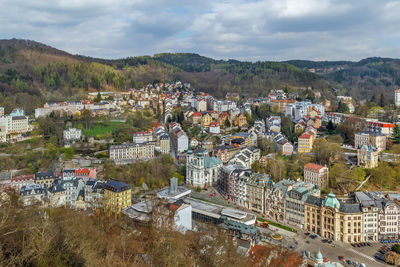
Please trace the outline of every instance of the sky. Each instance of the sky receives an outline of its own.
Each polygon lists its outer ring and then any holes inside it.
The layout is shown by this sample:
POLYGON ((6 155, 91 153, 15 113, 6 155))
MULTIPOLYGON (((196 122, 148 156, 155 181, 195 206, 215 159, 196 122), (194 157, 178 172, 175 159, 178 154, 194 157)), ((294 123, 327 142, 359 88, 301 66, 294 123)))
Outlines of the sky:
POLYGON ((185 52, 196 53, 218 59, 233 59, 253 61, 266 60, 279 61, 293 59, 322 60, 357 60, 374 56, 400 58, 400 1, 396 0, 230 0, 223 1, 213 0, 39 0, 0 0, 0 39, 20 38, 38 41, 70 53, 103 58, 121 58, 131 56, 150 55, 166 52, 185 52))

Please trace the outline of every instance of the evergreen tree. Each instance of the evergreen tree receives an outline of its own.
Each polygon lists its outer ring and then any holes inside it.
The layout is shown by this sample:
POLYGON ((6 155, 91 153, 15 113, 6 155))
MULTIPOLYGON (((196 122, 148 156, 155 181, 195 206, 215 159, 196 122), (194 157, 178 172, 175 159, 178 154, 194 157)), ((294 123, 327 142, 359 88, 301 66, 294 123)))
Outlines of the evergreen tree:
POLYGON ((330 134, 331 133, 335 130, 335 127, 331 120, 330 119, 326 127, 326 128, 330 134))
POLYGON ((230 126, 231 128, 231 123, 229 119, 227 118, 225 121, 225 126, 229 128, 230 126))
POLYGON ((95 102, 101 102, 102 98, 100 93, 99 91, 95 99, 95 102))
POLYGON ((338 105, 338 112, 343 113, 347 113, 349 112, 349 108, 348 108, 347 104, 346 104, 341 101, 340 101, 338 105))
POLYGON ((394 130, 393 129, 392 139, 394 143, 399 144, 400 142, 400 128, 396 123, 394 130))
POLYGON ((379 106, 384 107, 385 105, 385 98, 383 93, 381 93, 380 97, 379 106))

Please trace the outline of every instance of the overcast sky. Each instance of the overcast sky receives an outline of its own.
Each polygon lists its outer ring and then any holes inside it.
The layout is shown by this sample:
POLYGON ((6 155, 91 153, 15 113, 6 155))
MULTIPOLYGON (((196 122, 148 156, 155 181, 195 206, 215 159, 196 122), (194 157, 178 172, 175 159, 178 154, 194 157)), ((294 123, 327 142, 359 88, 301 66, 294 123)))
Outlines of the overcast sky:
POLYGON ((219 1, 215 0, 39 0, 0 0, 0 39, 20 38, 38 41, 71 53, 104 58, 118 58, 130 56, 147 55, 163 52, 191 52, 219 59, 264 60, 309 59, 314 60, 358 60, 370 56, 400 57, 400 0, 266 0, 262 1, 240 0, 219 1))

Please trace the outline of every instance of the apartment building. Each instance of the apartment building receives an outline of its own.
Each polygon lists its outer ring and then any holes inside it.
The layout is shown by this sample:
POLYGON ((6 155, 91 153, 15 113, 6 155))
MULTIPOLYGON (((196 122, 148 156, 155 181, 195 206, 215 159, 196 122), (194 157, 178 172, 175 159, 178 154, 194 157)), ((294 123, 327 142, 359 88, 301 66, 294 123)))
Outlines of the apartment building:
POLYGON ((365 131, 361 132, 355 133, 355 148, 358 148, 364 145, 368 145, 367 146, 371 145, 377 148, 378 152, 380 152, 386 149, 386 142, 387 138, 386 135, 380 133, 369 131, 365 131))
POLYGON ((154 156, 154 143, 152 142, 144 142, 146 143, 134 144, 130 144, 114 145, 110 146, 109 151, 109 156, 111 160, 118 161, 142 159, 146 159, 153 158, 154 156))
POLYGON ((123 209, 131 205, 131 188, 129 185, 117 180, 111 179, 104 184, 104 204, 105 210, 113 213, 117 214, 121 213, 123 209))
POLYGON ((320 195, 320 189, 313 184, 302 182, 298 182, 293 185, 292 189, 288 190, 285 201, 285 221, 292 225, 302 228, 304 227, 304 205, 308 197, 312 195, 312 196, 319 197, 320 195))
POLYGON ((374 168, 378 166, 378 161, 379 155, 378 151, 374 146, 368 145, 363 145, 357 149, 357 165, 363 168, 374 168))
POLYGON ((74 128, 69 128, 63 131, 63 136, 64 142, 68 143, 72 143, 75 142, 80 141, 80 140, 82 136, 82 132, 80 129, 74 128))
POLYGON ((255 212, 257 212, 263 214, 265 210, 265 187, 271 182, 269 176, 265 174, 252 173, 247 181, 246 186, 246 207, 251 210, 255 212))
POLYGON ((303 134, 298 137, 298 153, 308 153, 312 151, 313 145, 315 139, 314 135, 306 133, 303 134))
POLYGON ((311 163, 309 163, 304 166, 304 182, 313 184, 319 186, 317 187, 323 189, 328 186, 329 178, 329 170, 327 166, 323 166, 311 163))
POLYGON ((133 135, 133 143, 139 144, 148 142, 152 142, 153 140, 153 136, 152 132, 142 131, 140 132, 134 132, 133 135))

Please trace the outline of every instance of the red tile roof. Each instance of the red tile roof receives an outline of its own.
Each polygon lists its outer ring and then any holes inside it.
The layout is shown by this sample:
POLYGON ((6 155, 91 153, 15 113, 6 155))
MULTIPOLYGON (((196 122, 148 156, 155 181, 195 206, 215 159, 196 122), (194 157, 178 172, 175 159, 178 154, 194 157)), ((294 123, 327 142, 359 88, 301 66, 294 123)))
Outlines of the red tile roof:
POLYGON ((325 167, 323 166, 312 163, 307 163, 304 167, 305 170, 306 168, 309 169, 320 170, 325 167))

